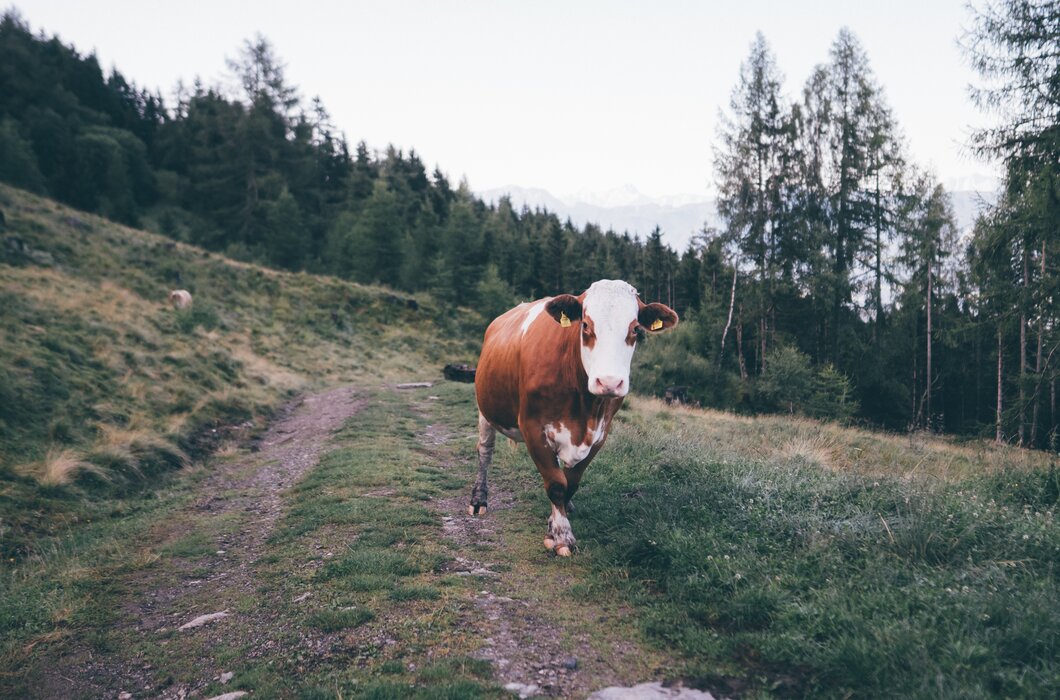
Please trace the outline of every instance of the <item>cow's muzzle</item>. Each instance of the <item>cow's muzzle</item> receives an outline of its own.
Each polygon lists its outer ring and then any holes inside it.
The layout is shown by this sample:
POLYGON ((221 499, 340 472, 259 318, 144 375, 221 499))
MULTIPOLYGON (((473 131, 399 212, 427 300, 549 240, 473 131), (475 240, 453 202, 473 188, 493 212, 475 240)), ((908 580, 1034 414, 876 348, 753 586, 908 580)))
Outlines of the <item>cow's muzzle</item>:
POLYGON ((599 376, 589 381, 589 392, 597 396, 610 397, 624 397, 628 392, 628 383, 624 378, 609 376, 599 376))

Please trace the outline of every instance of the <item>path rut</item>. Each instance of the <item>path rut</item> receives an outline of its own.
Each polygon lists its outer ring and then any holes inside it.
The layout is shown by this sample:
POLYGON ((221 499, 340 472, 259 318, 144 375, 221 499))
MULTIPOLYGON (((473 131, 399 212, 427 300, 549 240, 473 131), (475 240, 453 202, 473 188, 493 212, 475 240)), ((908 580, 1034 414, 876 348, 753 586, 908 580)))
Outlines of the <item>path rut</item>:
MULTIPOLYGON (((258 631, 258 639, 243 639, 244 646, 252 651, 258 643, 265 644, 284 621, 269 615, 267 604, 243 611, 208 609, 209 601, 226 601, 240 595, 254 594, 257 589, 254 569, 283 510, 283 493, 317 464, 333 433, 361 410, 367 400, 359 396, 353 387, 344 386, 296 399, 282 409, 275 420, 253 444, 234 459, 211 462, 212 473, 197 486, 198 497, 175 519, 161 526, 154 536, 163 542, 185 535, 185 526, 210 518, 231 518, 239 528, 221 535, 216 541, 216 555, 205 564, 174 562, 176 576, 171 568, 145 571, 128 585, 134 592, 124 604, 120 624, 143 636, 164 635, 202 615, 227 613, 179 634, 197 634, 201 640, 198 649, 203 668, 217 667, 211 653, 224 633, 226 618, 255 616, 249 627, 258 631)), ((88 648, 78 648, 65 655, 44 679, 40 697, 135 697, 184 698, 196 690, 192 687, 171 683, 164 672, 138 658, 129 658, 120 649, 104 656, 88 648)), ((206 676, 203 685, 214 679, 206 676)))

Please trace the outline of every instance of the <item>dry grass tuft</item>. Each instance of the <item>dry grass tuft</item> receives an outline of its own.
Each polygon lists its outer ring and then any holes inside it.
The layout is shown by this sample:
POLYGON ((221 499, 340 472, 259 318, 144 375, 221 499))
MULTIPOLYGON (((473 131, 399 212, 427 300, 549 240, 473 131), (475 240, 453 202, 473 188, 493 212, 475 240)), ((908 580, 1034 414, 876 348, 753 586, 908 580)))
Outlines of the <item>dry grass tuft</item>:
POLYGON ((808 435, 802 434, 792 436, 774 450, 775 458, 787 462, 802 462, 830 470, 837 470, 841 468, 841 456, 836 437, 823 432, 814 432, 808 435))
POLYGON ((110 478, 104 469, 84 459, 80 454, 73 450, 65 448, 53 448, 48 451, 44 459, 28 465, 25 471, 43 485, 48 486, 61 486, 72 482, 80 472, 91 473, 105 480, 110 478))
POLYGON ((297 390, 305 387, 307 381, 305 376, 281 366, 267 358, 255 353, 244 341, 231 346, 231 355, 243 364, 249 375, 267 385, 284 391, 297 390))
POLYGON ((98 427, 99 436, 96 442, 97 447, 105 449, 117 449, 128 448, 135 445, 149 445, 156 444, 161 440, 154 432, 145 427, 124 427, 101 423, 98 427))

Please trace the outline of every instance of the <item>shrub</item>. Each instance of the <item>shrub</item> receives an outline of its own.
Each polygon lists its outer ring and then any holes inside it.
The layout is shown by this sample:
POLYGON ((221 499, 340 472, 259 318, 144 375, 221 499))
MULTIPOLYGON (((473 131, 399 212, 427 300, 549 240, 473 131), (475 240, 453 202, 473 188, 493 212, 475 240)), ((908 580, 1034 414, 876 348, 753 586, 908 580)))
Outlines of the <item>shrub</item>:
POLYGON ((756 396, 761 407, 767 410, 780 411, 791 413, 802 410, 814 387, 814 377, 810 357, 792 347, 780 346, 772 350, 767 356, 765 372, 756 385, 756 396))
POLYGON ((210 305, 197 300, 190 308, 176 310, 175 315, 178 329, 185 334, 191 334, 196 327, 201 327, 205 330, 215 329, 219 323, 219 318, 215 309, 210 305))
POLYGON ((858 411, 858 402, 853 397, 853 388, 848 377, 837 370, 830 363, 818 370, 814 379, 813 391, 806 404, 806 411, 809 415, 824 418, 828 418, 840 421, 847 421, 858 411))

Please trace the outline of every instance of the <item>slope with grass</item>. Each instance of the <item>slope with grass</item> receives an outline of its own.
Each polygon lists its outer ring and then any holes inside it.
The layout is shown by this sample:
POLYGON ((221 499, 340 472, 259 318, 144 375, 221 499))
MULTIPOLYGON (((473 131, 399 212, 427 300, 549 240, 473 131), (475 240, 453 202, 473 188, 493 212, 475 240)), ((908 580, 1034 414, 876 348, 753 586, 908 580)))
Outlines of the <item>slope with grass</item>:
POLYGON ((612 683, 679 679, 729 697, 1054 697, 1060 694, 1060 529, 1056 521, 1060 476, 1053 455, 921 436, 898 437, 788 417, 752 418, 672 407, 635 395, 618 415, 608 445, 586 476, 572 521, 580 546, 572 560, 558 560, 540 547, 548 504, 525 451, 497 449, 489 517, 475 521, 464 515, 476 440, 472 387, 450 383, 404 393, 387 386, 400 379, 433 379, 443 358, 472 356, 476 314, 319 277, 272 273, 66 210, 6 188, 0 198, 7 222, 0 263, 0 407, 0 541, 5 549, 0 594, 0 694, 52 697, 116 695, 184 697, 241 689, 258 697, 499 698, 508 682, 569 698, 612 683), (173 312, 162 301, 175 286, 190 288, 197 302, 189 313, 173 312), (294 391, 308 396, 302 408, 264 420, 294 391), (201 614, 228 613, 201 627, 178 629, 201 614), (327 419, 311 431, 298 418, 308 409, 327 419))
POLYGON ((23 557, 46 537, 74 522, 99 517, 126 504, 125 497, 152 487, 164 475, 260 427, 263 418, 294 391, 343 381, 412 375, 425 365, 436 365, 448 358, 473 356, 474 345, 457 339, 474 337, 462 325, 483 323, 474 313, 457 315, 425 298, 413 298, 324 277, 290 274, 235 262, 162 237, 127 228, 0 185, 0 206, 6 226, 0 233, 0 553, 5 561, 23 557), (191 309, 176 312, 165 301, 172 288, 188 288, 195 298, 191 309))

